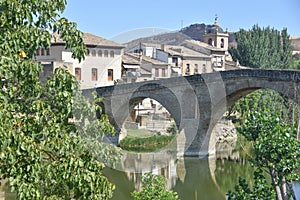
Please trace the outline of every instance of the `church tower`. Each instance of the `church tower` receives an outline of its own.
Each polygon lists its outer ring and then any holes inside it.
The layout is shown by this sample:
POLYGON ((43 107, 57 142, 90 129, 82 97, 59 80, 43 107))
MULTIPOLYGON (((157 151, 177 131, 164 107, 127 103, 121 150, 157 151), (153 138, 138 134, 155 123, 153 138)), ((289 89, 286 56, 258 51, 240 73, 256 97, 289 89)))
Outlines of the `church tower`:
POLYGON ((206 30, 203 38, 204 38, 204 42, 214 47, 222 49, 226 51, 228 50, 228 39, 229 35, 226 29, 226 32, 222 32, 219 28, 218 19, 217 15, 215 18, 215 22, 210 32, 211 33, 206 33, 206 30))

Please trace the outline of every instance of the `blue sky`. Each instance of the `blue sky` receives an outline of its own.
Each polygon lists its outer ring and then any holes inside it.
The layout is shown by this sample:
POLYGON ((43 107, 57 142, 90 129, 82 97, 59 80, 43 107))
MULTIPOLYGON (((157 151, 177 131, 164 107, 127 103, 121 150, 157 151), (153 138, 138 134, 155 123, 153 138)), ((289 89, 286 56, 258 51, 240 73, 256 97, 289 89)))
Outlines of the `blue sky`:
POLYGON ((255 23, 262 27, 270 26, 280 30, 285 27, 288 29, 288 33, 292 36, 300 36, 300 0, 229 0, 225 1, 217 0, 213 1, 199 0, 186 0, 182 1, 168 0, 103 0, 68 0, 64 16, 78 24, 78 28, 82 31, 91 33, 108 39, 119 40, 125 40, 124 38, 144 36, 161 32, 171 31, 175 31, 195 23, 213 24, 215 16, 217 13, 220 26, 224 29, 228 28, 228 31, 237 31, 241 28, 249 30, 255 23))

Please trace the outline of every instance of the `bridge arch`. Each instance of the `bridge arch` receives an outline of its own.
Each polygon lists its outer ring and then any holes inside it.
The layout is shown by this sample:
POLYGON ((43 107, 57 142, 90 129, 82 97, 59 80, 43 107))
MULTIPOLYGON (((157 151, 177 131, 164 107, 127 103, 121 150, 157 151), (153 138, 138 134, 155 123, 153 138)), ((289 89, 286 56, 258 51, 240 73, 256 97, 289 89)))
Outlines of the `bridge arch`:
MULTIPOLYGON (((185 153, 185 155, 195 156, 199 156, 199 151, 205 152, 209 152, 211 145, 208 145, 212 130, 215 124, 235 101, 244 96, 258 89, 265 88, 274 90, 288 97, 298 103, 300 98, 300 71, 276 70, 243 69, 239 70, 224 71, 183 77, 173 77, 173 78, 128 84, 97 88, 96 91, 99 97, 104 96, 103 102, 106 114, 110 115, 110 119, 115 122, 116 127, 120 127, 129 113, 130 108, 137 101, 147 97, 154 99, 161 103, 170 113, 174 118, 177 124, 187 129, 187 135, 196 135, 190 137, 190 141, 185 141, 186 146, 190 146, 185 153), (198 105, 196 117, 192 123, 189 114, 186 120, 183 114, 187 108, 183 105, 189 103, 188 97, 185 93, 186 89, 192 89, 189 91, 194 91, 196 100, 191 103, 198 105)), ((85 95, 90 91, 84 91, 85 95)))
POLYGON ((115 95, 113 95, 109 98, 104 98, 103 105, 105 112, 109 117, 110 121, 116 129, 116 135, 107 137, 112 144, 118 144, 119 140, 119 135, 122 129, 124 123, 126 119, 137 104, 143 100, 143 99, 148 98, 155 100, 161 104, 165 109, 167 109, 170 114, 173 118, 178 128, 180 127, 181 121, 181 105, 175 93, 170 89, 162 84, 143 82, 144 83, 134 88, 131 88, 130 92, 127 92, 124 96, 124 94, 119 95, 119 91, 115 91, 115 95), (160 93, 163 89, 163 95, 160 93), (152 91, 151 88, 156 88, 152 91))
MULTIPOLYGON (((211 132, 220 119, 223 117, 224 113, 240 99, 246 96, 251 93, 261 89, 269 89, 276 92, 293 101, 300 106, 300 87, 297 80, 290 79, 289 81, 279 79, 280 76, 275 79, 269 78, 254 77, 240 77, 237 82, 236 77, 224 80, 226 91, 226 96, 223 98, 218 100, 217 104, 214 105, 215 107, 219 112, 215 112, 214 116, 211 120, 211 132), (234 80, 235 84, 232 84, 234 80), (223 106, 226 105, 226 108, 223 106)), ((215 149, 216 139, 216 134, 210 134, 209 145, 208 150, 215 149)))

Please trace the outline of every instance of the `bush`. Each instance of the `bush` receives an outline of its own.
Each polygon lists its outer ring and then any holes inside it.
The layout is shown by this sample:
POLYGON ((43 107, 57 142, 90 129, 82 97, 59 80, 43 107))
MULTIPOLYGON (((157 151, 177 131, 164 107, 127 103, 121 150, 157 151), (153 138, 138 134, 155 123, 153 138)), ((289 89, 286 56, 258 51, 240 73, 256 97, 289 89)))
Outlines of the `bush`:
POLYGON ((178 199, 178 195, 176 192, 168 190, 165 189, 166 179, 162 176, 155 176, 151 173, 147 173, 144 177, 142 182, 143 186, 141 191, 135 191, 131 193, 132 196, 134 200, 176 200, 178 199))

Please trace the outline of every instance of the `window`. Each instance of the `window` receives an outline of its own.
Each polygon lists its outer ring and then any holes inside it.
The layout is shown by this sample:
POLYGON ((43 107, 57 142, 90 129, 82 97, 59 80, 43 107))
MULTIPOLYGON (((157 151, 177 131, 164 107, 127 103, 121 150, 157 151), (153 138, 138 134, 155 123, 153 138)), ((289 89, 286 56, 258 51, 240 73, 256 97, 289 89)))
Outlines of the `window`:
POLYGON ((90 52, 88 48, 87 51, 86 55, 89 56, 90 54, 90 52))
POLYGON ((223 48, 224 48, 224 39, 222 37, 220 47, 223 48))
POLYGON ((98 57, 102 57, 102 51, 100 49, 98 52, 98 57))
POLYGON ((46 51, 46 55, 49 56, 50 56, 50 49, 47 49, 46 51))
POLYGON ((92 81, 97 81, 98 79, 97 74, 98 76, 97 72, 97 68, 92 68, 92 78, 91 76, 92 81))
POLYGON ((198 64, 195 64, 194 73, 194 74, 198 74, 198 64))
POLYGON ((92 52, 92 56, 95 57, 96 55, 96 50, 93 49, 92 52))
POLYGON ((189 73, 190 71, 190 64, 186 64, 186 72, 189 73))
POLYGON ((162 77, 166 77, 166 71, 163 67, 162 72, 162 77))
POLYGON ((159 69, 157 68, 155 68, 155 77, 159 77, 159 69))
POLYGON ((177 63, 178 62, 178 58, 176 57, 172 57, 172 63, 177 63))
POLYGON ((178 65, 178 57, 172 57, 172 63, 175 63, 176 68, 178 65))
POLYGON ((110 51, 110 57, 112 57, 113 59, 114 55, 114 51, 110 51))
POLYGON ((108 81, 113 81, 113 69, 108 69, 108 81))
POLYGON ((106 49, 104 52, 104 57, 108 57, 108 51, 106 49))
POLYGON ((36 52, 36 56, 39 56, 40 54, 40 49, 37 49, 36 52))
POLYGON ((210 45, 212 45, 212 40, 213 39, 209 38, 208 43, 210 45))
POLYGON ((45 55, 45 51, 43 47, 41 50, 41 56, 44 56, 45 55))
POLYGON ((81 68, 75 68, 75 76, 77 80, 81 80, 81 68))

